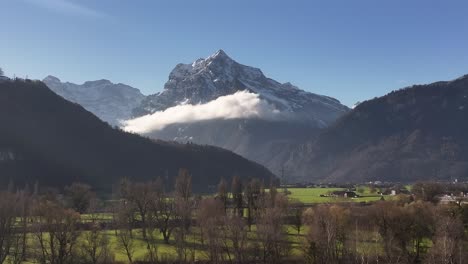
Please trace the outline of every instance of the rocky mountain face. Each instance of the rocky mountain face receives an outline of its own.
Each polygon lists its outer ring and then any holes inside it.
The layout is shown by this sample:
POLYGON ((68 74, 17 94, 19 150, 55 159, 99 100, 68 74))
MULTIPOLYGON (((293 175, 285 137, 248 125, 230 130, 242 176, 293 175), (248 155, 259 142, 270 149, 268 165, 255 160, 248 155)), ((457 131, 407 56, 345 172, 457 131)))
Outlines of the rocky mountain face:
POLYGON ((216 186, 223 176, 228 182, 234 175, 243 178, 256 177, 268 181, 274 175, 264 167, 229 151, 216 147, 151 140, 113 128, 77 104, 70 102, 55 94, 44 83, 37 81, 15 81, 0 82, 0 123, 5 124, 0 131, 0 186, 6 186, 10 180, 17 184, 38 182, 42 186, 62 187, 74 181, 84 182, 92 185, 97 190, 110 192, 114 184, 124 177, 137 181, 153 179, 159 176, 163 177, 169 186, 173 186, 175 177, 181 168, 186 168, 193 177, 192 181, 195 191, 207 191, 210 186, 216 186))
POLYGON ((67 100, 80 104, 87 110, 91 112, 101 119, 114 126, 120 125, 120 121, 131 118, 133 109, 139 106, 145 96, 137 89, 121 83, 115 84, 107 80, 88 81, 80 85, 68 82, 62 82, 57 78, 53 76, 47 76, 43 81, 50 89, 67 100))
POLYGON ((231 95, 239 91, 246 91, 258 94, 260 99, 275 107, 285 117, 277 120, 265 120, 261 118, 249 119, 220 119, 206 120, 202 122, 178 122, 159 130, 152 131, 146 134, 154 138, 213 145, 231 150, 243 156, 258 162, 266 166, 274 172, 279 173, 285 161, 289 159, 291 151, 294 147, 303 143, 309 138, 347 112, 349 109, 337 100, 330 97, 319 95, 304 91, 289 83, 280 83, 265 76, 260 69, 243 65, 233 60, 224 51, 220 50, 206 59, 199 59, 190 64, 178 64, 172 71, 162 92, 147 97, 143 100, 141 105, 134 110, 134 116, 146 115, 165 110, 181 104, 190 104, 195 105, 208 103, 222 96, 231 95))
POLYGON ((239 91, 251 91, 275 106, 279 110, 287 113, 291 113, 290 118, 295 121, 312 123, 319 127, 324 127, 346 112, 348 108, 335 99, 330 97, 315 94, 301 90, 290 83, 282 84, 265 76, 260 69, 240 64, 229 57, 222 49, 205 59, 199 59, 191 64, 178 64, 171 72, 162 92, 146 97, 140 106, 134 110, 134 116, 139 116, 164 110, 182 103, 189 104, 203 104, 225 95, 229 95, 239 91))
POLYGON ((287 164, 297 169, 298 176, 303 179, 330 182, 394 181, 411 182, 418 180, 468 180, 468 75, 455 80, 424 85, 417 85, 393 92, 381 97, 361 103, 314 139, 296 149, 287 164))

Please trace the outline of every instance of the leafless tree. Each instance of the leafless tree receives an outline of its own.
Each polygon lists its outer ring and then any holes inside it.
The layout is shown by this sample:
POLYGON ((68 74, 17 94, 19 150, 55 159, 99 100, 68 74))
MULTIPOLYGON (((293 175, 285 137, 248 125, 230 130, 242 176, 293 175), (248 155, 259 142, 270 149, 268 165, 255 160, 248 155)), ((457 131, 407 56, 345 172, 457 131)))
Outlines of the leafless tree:
POLYGON ((106 232, 102 226, 100 215, 96 213, 100 204, 97 199, 93 199, 90 203, 88 210, 88 223, 89 230, 83 231, 81 236, 80 243, 81 254, 83 258, 85 263, 90 263, 94 264, 101 263, 109 263, 113 262, 114 258, 112 251, 110 247, 110 243, 109 238, 106 232))
POLYGON ((179 199, 183 199, 181 200, 187 201, 191 198, 192 194, 192 179, 187 169, 180 169, 177 177, 175 183, 175 196, 179 199))
POLYGON ((228 195, 228 187, 227 183, 223 177, 218 185, 217 196, 222 202, 224 209, 225 213, 227 209, 228 195))
POLYGON ((39 262, 44 263, 62 264, 71 263, 75 260, 76 254, 75 249, 79 232, 77 228, 80 220, 80 215, 76 212, 70 209, 66 209, 54 202, 45 200, 36 205, 33 221, 33 234, 38 250, 38 258, 39 262))
POLYGON ((260 187, 262 186, 259 180, 257 179, 252 179, 246 186, 244 191, 246 200, 247 210, 247 223, 250 231, 256 214, 259 206, 259 201, 261 197, 260 197, 264 188, 260 187))
POLYGON ((118 248, 126 255, 128 260, 130 264, 133 264, 133 257, 135 250, 135 245, 132 232, 134 216, 133 218, 134 211, 126 201, 122 201, 121 203, 114 208, 113 219, 114 221, 115 235, 117 239, 117 244, 118 248))
POLYGON ((434 207, 431 203, 419 201, 407 205, 403 208, 405 209, 409 215, 409 233, 411 241, 411 245, 408 251, 409 258, 407 262, 412 262, 417 263, 421 261, 421 254, 424 249, 424 239, 432 237, 435 227, 434 211, 434 207))
POLYGON ((244 220, 238 216, 234 215, 232 216, 224 216, 222 228, 222 245, 225 253, 231 262, 231 256, 232 254, 236 263, 243 263, 247 261, 249 253, 248 242, 248 237, 247 226, 244 220))
POLYGON ((299 235, 301 231, 303 224, 303 218, 304 204, 298 200, 294 200, 289 203, 291 204, 289 208, 290 210, 290 214, 292 221, 293 224, 297 231, 298 236, 299 235))
POLYGON ((91 200, 95 198, 95 194, 91 190, 91 186, 83 183, 73 183, 72 185, 65 187, 65 191, 66 197, 70 207, 74 210, 80 213, 85 213, 90 205, 91 200))
POLYGON ((290 243, 287 237, 287 231, 284 224, 284 219, 287 212, 287 197, 279 193, 276 197, 275 207, 271 208, 266 208, 259 217, 257 224, 257 231, 256 229, 257 238, 260 244, 261 251, 261 257, 264 263, 281 263, 282 260, 290 254, 290 243))
POLYGON ((15 205, 16 226, 10 253, 9 258, 9 262, 13 264, 18 264, 24 262, 26 259, 27 248, 28 222, 30 216, 30 212, 32 204, 32 198, 29 192, 27 187, 23 190, 16 192, 15 196, 14 207, 15 205))
POLYGON ((109 245, 109 239, 107 235, 98 222, 91 222, 89 230, 83 232, 80 245, 81 253, 86 263, 98 264, 99 263, 112 263, 114 258, 111 249, 109 245))
POLYGON ((206 198, 201 201, 199 208, 197 212, 197 222, 200 228, 201 232, 202 241, 206 240, 207 244, 207 251, 210 262, 214 263, 218 263, 223 260, 223 251, 221 238, 222 238, 221 234, 223 222, 224 214, 224 207, 222 201, 218 199, 212 198, 206 198))
POLYGON ((456 216, 446 214, 440 210, 437 214, 435 234, 433 238, 433 245, 428 256, 428 263, 455 264, 462 264, 466 253, 463 247, 464 228, 460 219, 456 216))
POLYGON ((0 263, 4 263, 9 254, 15 238, 15 231, 14 229, 16 216, 15 199, 14 195, 9 192, 1 192, 0 195, 0 263))
POLYGON ((304 215, 305 219, 304 220, 309 227, 308 233, 306 239, 306 259, 312 263, 338 263, 346 255, 348 250, 347 245, 347 234, 349 219, 349 210, 337 205, 320 205, 312 209, 313 208, 307 210, 304 215))
POLYGON ((243 188, 241 180, 238 176, 234 176, 232 180, 231 189, 232 196, 235 210, 235 213, 239 216, 243 216, 243 188))
POLYGON ((174 222, 176 215, 176 209, 174 200, 171 198, 166 196, 164 192, 157 197, 151 208, 154 215, 154 221, 156 222, 156 226, 159 230, 163 237, 165 243, 168 244, 172 233, 176 226, 174 222))
POLYGON ((121 190, 122 198, 133 205, 133 206, 137 211, 141 225, 143 238, 146 239, 147 237, 147 229, 150 223, 147 219, 151 204, 156 198, 155 190, 159 187, 156 186, 156 181, 150 181, 148 182, 140 182, 136 183, 128 182, 124 182, 121 186, 125 189, 121 190))
POLYGON ((192 219, 192 209, 193 205, 192 196, 192 185, 191 176, 186 169, 180 169, 177 177, 175 182, 174 199, 175 212, 174 219, 178 224, 174 231, 176 246, 176 252, 180 261, 186 261, 194 259, 194 251, 188 247, 187 239, 190 232, 190 227, 192 219))

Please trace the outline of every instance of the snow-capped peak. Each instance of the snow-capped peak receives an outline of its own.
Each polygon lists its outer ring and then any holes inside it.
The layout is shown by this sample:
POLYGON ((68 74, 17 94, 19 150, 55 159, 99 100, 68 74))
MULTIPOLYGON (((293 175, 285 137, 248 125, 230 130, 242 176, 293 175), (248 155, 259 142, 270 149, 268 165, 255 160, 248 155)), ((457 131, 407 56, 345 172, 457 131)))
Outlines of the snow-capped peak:
POLYGON ((168 82, 165 84, 163 92, 148 97, 143 102, 141 107, 134 112, 136 116, 163 110, 176 105, 182 101, 192 104, 206 103, 223 96, 246 90, 260 95, 261 98, 275 105, 279 110, 288 112, 300 119, 309 119, 314 120, 321 124, 328 123, 349 109, 345 106, 341 105, 338 100, 304 91, 288 82, 283 84, 266 77, 260 69, 240 64, 230 57, 222 49, 204 59, 199 59, 189 64, 178 64, 170 73, 168 82))
POLYGON ((207 58, 207 60, 230 60, 232 61, 233 59, 227 55, 227 54, 224 50, 220 49, 215 53, 207 58))

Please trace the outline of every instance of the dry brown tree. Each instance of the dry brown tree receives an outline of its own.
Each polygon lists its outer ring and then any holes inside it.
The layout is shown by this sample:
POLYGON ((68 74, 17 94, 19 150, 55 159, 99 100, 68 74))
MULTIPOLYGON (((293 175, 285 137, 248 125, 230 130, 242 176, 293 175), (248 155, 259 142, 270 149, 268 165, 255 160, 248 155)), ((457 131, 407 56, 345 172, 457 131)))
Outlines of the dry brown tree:
POLYGON ((305 256, 309 263, 339 263, 344 256, 346 256, 348 251, 347 234, 349 223, 349 217, 350 213, 348 209, 337 205, 326 205, 324 204, 307 210, 304 215, 304 221, 309 227, 309 229, 306 237, 305 256))
POLYGON ((222 202, 224 209, 225 213, 227 211, 228 201, 228 185, 225 179, 223 177, 218 184, 217 193, 217 198, 222 202))
POLYGON ((101 206, 101 202, 97 199, 92 199, 88 208, 88 215, 87 230, 83 231, 80 240, 79 246, 81 251, 81 255, 83 262, 92 264, 105 263, 112 263, 114 260, 114 256, 110 247, 110 241, 105 229, 103 228, 103 224, 105 224, 101 222, 101 215, 97 212, 101 206))
POLYGON ((91 186, 83 183, 73 183, 69 186, 65 187, 65 196, 69 207, 81 214, 86 212, 90 205, 92 199, 96 197, 95 193, 91 191, 91 186))
POLYGON ((466 249, 463 248, 464 228, 462 221, 455 215, 450 215, 444 212, 444 208, 439 208, 436 214, 436 222, 435 226, 436 228, 433 239, 433 245, 427 257, 427 263, 454 264, 462 264, 466 255, 466 249))
POLYGON ((265 263, 281 263, 282 260, 289 255, 291 247, 290 243, 288 240, 288 234, 284 224, 284 220, 287 213, 288 201, 286 196, 282 194, 277 194, 276 197, 275 207, 269 208, 265 208, 259 216, 257 223, 256 235, 261 249, 261 260, 265 263))
POLYGON ((241 179, 238 176, 234 176, 232 180, 231 189, 232 196, 234 208, 235 210, 235 214, 239 216, 243 216, 243 188, 241 179))
MULTIPOLYGON (((9 259, 8 257, 9 263, 16 264, 23 263, 26 259, 26 257, 28 246, 27 242, 29 229, 28 231, 29 218, 31 215, 31 211, 33 203, 32 195, 29 192, 27 187, 23 190, 17 191, 15 195, 15 199, 11 206, 15 205, 15 215, 16 217, 15 232, 10 250, 9 259)), ((1 200, 4 202, 8 202, 8 197, 5 201, 2 197, 1 200)))
POLYGON ((77 239, 79 235, 78 225, 80 221, 80 215, 73 210, 64 208, 56 202, 47 200, 43 200, 36 205, 33 219, 33 233, 32 235, 36 244, 37 253, 36 257, 39 263, 49 263, 58 264, 73 263, 76 259, 76 253, 77 239))
POLYGON ((15 240, 15 221, 16 217, 15 198, 13 194, 9 192, 0 192, 0 263, 4 263, 6 259, 9 255, 15 240))
POLYGON ((201 234, 202 242, 206 241, 207 253, 209 259, 211 263, 219 263, 224 260, 222 234, 222 227, 224 223, 224 208, 223 203, 221 200, 214 198, 206 198, 201 201, 197 214, 197 222, 201 230, 201 234))
POLYGON ((117 242, 117 248, 125 254, 130 264, 134 262, 133 258, 136 247, 133 236, 132 229, 133 227, 134 211, 130 204, 123 200, 117 205, 113 208, 113 220, 114 230, 117 242))
POLYGON ((180 169, 175 182, 174 197, 174 201, 175 211, 174 220, 177 226, 174 230, 174 232, 176 251, 179 261, 186 261, 194 259, 194 250, 189 247, 187 240, 190 233, 192 218, 193 201, 192 196, 192 178, 187 169, 180 169))
POLYGON ((239 264, 248 262, 250 250, 248 237, 247 226, 245 221, 242 217, 235 215, 230 216, 224 216, 224 221, 221 232, 222 238, 221 237, 222 246, 226 255, 227 255, 230 262, 234 261, 239 264))

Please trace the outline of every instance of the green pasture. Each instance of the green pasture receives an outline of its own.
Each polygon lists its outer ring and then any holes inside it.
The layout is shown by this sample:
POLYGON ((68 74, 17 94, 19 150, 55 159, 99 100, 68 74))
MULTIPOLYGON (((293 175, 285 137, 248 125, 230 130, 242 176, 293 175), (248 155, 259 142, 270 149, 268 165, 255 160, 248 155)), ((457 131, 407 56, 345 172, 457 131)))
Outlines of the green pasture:
MULTIPOLYGON (((289 188, 286 190, 290 193, 288 197, 293 200, 297 200, 303 203, 326 203, 359 202, 368 202, 377 201, 381 199, 381 195, 374 193, 370 193, 369 187, 361 187, 363 188, 358 188, 358 190, 362 189, 362 192, 356 191, 356 193, 361 196, 358 198, 331 197, 322 197, 319 195, 327 195, 335 191, 346 190, 342 188, 289 188)), ((384 196, 384 199, 389 199, 389 196, 384 196)))

